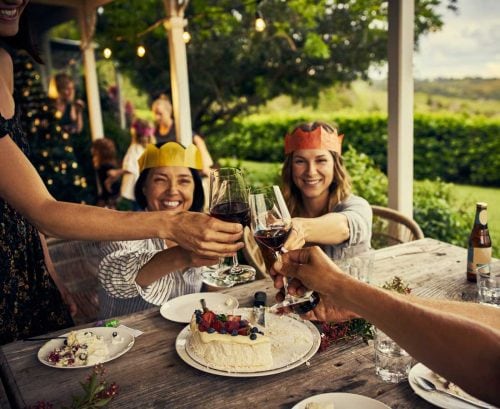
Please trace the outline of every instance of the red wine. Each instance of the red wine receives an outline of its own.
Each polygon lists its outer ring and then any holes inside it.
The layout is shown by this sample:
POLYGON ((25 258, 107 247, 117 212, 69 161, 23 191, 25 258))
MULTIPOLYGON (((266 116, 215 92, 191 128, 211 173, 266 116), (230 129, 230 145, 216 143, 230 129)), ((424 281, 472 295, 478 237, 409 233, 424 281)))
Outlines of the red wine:
POLYGON ((239 223, 245 226, 249 226, 250 220, 250 211, 248 203, 240 202, 226 202, 217 205, 212 208, 210 212, 211 216, 215 217, 223 221, 239 223))
POLYGON ((304 296, 304 300, 301 300, 300 302, 278 308, 276 312, 279 314, 283 314, 289 312, 290 310, 299 315, 305 314, 313 309, 319 304, 320 298, 319 294, 315 291, 311 291, 307 296, 304 296))
POLYGON ((275 251, 279 251, 282 247, 286 241, 290 233, 291 229, 283 227, 277 227, 275 228, 259 230, 255 232, 254 236, 257 242, 275 251))

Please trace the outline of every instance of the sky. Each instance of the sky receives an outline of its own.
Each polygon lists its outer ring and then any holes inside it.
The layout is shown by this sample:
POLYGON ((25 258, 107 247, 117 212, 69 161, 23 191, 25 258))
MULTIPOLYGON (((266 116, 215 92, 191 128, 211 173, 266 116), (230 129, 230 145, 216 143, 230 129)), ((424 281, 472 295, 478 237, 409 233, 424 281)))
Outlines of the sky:
POLYGON ((421 37, 419 49, 414 56, 414 77, 421 79, 430 79, 438 77, 455 78, 471 77, 500 78, 500 0, 458 0, 458 13, 443 8, 439 10, 444 20, 443 30, 421 37))

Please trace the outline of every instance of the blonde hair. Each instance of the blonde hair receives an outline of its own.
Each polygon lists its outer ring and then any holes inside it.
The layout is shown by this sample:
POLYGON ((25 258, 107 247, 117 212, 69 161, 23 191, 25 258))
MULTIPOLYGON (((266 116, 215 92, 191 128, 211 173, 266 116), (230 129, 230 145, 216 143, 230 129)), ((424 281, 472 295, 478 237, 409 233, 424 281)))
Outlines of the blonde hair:
MULTIPOLYGON (((344 165, 342 157, 337 152, 329 151, 333 159, 333 180, 329 187, 329 194, 327 203, 321 215, 331 212, 337 204, 345 199, 351 194, 352 188, 350 177, 348 172, 344 165)), ((292 172, 292 166, 294 151, 285 156, 281 174, 282 180, 282 189, 284 197, 292 217, 300 217, 304 216, 304 204, 301 192, 294 182, 292 172)), ((333 129, 330 125, 319 122, 298 125, 295 129, 299 127, 304 128, 310 128, 314 126, 321 126, 328 130, 328 128, 333 129)))
POLYGON ((169 116, 172 116, 173 109, 170 100, 167 95, 163 94, 161 94, 157 99, 153 101, 152 106, 152 110, 156 110, 154 109, 159 106, 166 110, 169 114, 169 116))

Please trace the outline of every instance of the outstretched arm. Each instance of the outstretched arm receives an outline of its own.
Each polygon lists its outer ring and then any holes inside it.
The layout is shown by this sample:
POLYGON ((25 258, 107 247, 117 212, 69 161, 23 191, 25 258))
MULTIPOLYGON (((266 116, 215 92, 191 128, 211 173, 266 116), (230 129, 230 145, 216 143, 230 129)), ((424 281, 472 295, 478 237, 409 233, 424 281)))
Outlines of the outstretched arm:
MULTIPOLYGON (((456 310, 452 313, 417 304, 406 298, 369 285, 354 279, 341 271, 317 246, 290 252, 282 256, 282 261, 275 263, 274 268, 278 273, 298 278, 309 288, 314 289, 320 293, 322 298, 337 307, 346 308, 365 318, 386 333, 418 360, 470 393, 493 404, 500 404, 498 389, 500 382, 500 329, 490 327, 479 322, 457 314, 456 310)), ((467 308, 465 303, 461 308, 467 308)))
POLYGON ((42 232, 49 235, 65 238, 91 240, 130 240, 154 237, 171 239, 188 249, 207 256, 229 256, 242 247, 243 243, 234 243, 242 237, 242 225, 224 222, 200 213, 182 212, 173 214, 169 212, 120 212, 97 207, 56 201, 47 190, 40 177, 29 161, 9 136, 0 137, 0 196, 21 213, 42 232))

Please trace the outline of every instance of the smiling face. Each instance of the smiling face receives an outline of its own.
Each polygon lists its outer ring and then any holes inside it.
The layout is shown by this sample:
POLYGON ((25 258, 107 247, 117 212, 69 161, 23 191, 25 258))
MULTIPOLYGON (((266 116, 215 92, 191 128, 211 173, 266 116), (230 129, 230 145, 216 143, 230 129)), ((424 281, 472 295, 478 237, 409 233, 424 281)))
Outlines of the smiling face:
POLYGON ((329 194, 329 187, 332 183, 334 178, 334 163, 332 155, 327 149, 306 149, 293 151, 292 166, 292 179, 294 183, 300 191, 304 201, 310 200, 327 202, 329 194))
POLYGON ((165 167, 152 168, 148 174, 143 187, 143 192, 146 198, 148 210, 153 211, 165 210, 172 211, 189 210, 193 202, 195 184, 190 169, 186 167, 169 166, 165 167))
POLYGON ((26 6, 29 0, 0 0, 0 37, 10 37, 16 35, 19 29, 19 19, 23 10, 26 6))

